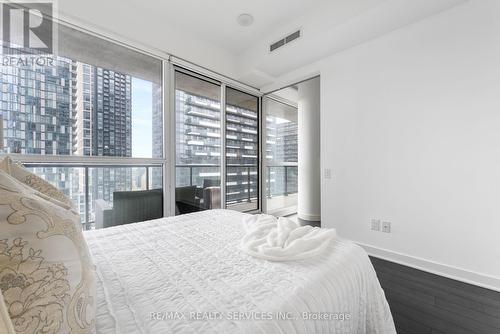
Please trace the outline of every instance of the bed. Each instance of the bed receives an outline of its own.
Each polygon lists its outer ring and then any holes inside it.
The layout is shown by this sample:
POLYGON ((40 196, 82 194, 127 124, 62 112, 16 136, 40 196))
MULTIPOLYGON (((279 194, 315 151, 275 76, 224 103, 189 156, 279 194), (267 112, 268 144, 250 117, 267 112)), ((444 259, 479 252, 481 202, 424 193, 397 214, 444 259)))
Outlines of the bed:
POLYGON ((252 257, 238 250, 239 243, 245 232, 241 222, 245 214, 227 210, 212 210, 203 212, 84 232, 96 268, 97 278, 97 305, 96 328, 98 334, 125 333, 355 333, 386 334, 396 333, 388 304, 367 255, 358 245, 338 238, 319 256, 306 260, 286 262, 272 262, 252 257))

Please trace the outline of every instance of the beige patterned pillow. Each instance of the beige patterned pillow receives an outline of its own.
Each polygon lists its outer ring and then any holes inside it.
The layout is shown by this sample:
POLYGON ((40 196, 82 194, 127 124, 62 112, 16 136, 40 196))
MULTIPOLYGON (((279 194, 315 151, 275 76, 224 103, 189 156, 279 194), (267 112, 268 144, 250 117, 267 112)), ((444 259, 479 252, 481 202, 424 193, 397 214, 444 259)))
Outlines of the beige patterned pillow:
POLYGON ((95 281, 93 265, 81 229, 78 213, 50 197, 40 193, 15 179, 0 169, 0 288, 13 325, 17 334, 48 333, 93 333, 95 329, 95 281))
POLYGON ((0 160, 0 169, 2 169, 15 178, 20 181, 32 188, 54 199, 63 203, 69 207, 76 208, 74 203, 61 191, 51 184, 34 174, 25 169, 20 163, 14 163, 8 156, 0 160))

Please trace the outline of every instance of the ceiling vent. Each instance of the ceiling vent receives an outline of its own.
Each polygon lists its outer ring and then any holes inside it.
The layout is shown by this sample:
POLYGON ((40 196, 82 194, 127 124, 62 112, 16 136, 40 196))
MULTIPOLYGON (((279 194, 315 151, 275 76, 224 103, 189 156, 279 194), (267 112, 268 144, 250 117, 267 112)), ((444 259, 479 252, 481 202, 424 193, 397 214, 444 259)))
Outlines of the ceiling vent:
POLYGON ((272 52, 285 45, 297 39, 301 36, 301 30, 298 30, 294 32, 279 40, 275 42, 270 45, 270 52, 272 52))

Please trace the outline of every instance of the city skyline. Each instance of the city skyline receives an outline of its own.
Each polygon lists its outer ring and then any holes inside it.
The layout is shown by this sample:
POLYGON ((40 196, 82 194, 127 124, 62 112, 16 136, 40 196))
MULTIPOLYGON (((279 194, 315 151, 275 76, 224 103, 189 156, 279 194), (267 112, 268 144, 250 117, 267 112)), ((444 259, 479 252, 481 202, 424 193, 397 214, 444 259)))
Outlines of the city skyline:
MULTIPOLYGON (((53 155, 106 155, 93 150, 85 143, 84 139, 90 139, 96 131, 93 126, 97 118, 89 115, 97 109, 96 104, 84 110, 84 103, 95 103, 97 99, 89 96, 96 92, 86 92, 89 97, 84 97, 83 86, 91 83, 83 81, 84 75, 77 76, 77 67, 88 67, 94 69, 99 67, 58 57, 54 68, 35 66, 2 66, 0 76, 0 98, 1 104, 0 115, 3 121, 3 146, 0 150, 9 153, 53 155), (82 110, 81 118, 77 118, 78 107, 82 110), (86 117, 82 114, 85 110, 90 114, 86 117), (85 127, 84 121, 90 122, 85 127), (75 95, 80 94, 79 99, 75 95), (90 130, 84 134, 84 130, 90 130)), ((131 127, 130 132, 131 154, 105 154, 111 156, 151 157, 159 153, 153 154, 154 146, 150 137, 143 134, 153 132, 153 83, 142 79, 122 74, 130 78, 131 96, 125 102, 130 108, 131 127)), ((108 110, 116 111, 117 106, 108 110)))

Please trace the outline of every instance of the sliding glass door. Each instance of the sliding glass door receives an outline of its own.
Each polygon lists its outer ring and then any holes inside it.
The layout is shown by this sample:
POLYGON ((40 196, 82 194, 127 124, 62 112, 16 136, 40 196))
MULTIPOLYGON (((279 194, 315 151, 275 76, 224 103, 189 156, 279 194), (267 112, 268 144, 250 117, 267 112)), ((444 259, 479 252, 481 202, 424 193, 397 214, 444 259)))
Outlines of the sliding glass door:
POLYGON ((175 157, 176 161, 175 174, 175 214, 181 214, 210 209, 225 208, 246 212, 259 209, 259 98, 199 75, 178 68, 175 72, 175 157))
POLYGON ((259 105, 259 98, 229 87, 226 90, 226 113, 225 117, 226 143, 226 208, 241 211, 249 211, 259 209, 259 105))
POLYGON ((279 215, 287 215, 295 213, 297 209, 298 161, 298 136, 297 107, 283 101, 266 96, 263 100, 265 123, 265 136, 266 136, 264 168, 265 176, 265 188, 266 212, 270 214, 279 215))
POLYGON ((221 85, 210 79, 175 71, 175 126, 176 140, 175 157, 176 161, 175 174, 175 214, 183 214, 203 210, 221 208, 221 104, 220 100, 221 90, 221 85))

